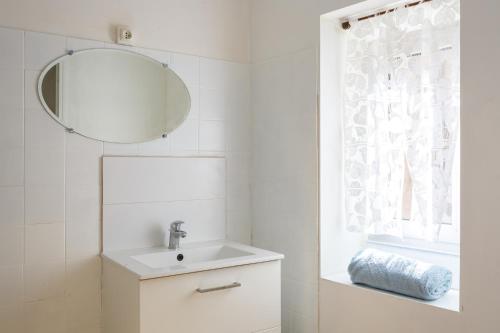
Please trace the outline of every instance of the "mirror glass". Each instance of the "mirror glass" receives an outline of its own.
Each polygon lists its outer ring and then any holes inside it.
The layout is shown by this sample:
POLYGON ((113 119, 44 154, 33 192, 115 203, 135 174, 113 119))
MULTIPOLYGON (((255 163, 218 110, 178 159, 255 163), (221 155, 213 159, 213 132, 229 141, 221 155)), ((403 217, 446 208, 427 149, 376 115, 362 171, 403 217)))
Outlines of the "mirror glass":
POLYGON ((181 79, 167 66, 148 57, 124 50, 106 49, 92 49, 72 53, 58 59, 46 67, 39 78, 38 90, 41 101, 47 112, 57 121, 69 130, 91 138, 109 142, 126 143, 143 142, 158 138, 172 131, 184 121, 190 109, 190 97, 187 88, 181 79))

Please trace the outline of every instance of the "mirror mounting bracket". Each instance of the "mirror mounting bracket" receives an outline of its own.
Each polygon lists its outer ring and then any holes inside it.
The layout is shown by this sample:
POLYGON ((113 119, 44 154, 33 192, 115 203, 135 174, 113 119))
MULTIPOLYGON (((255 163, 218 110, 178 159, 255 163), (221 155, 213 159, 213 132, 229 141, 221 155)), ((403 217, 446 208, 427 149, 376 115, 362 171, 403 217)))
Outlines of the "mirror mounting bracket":
POLYGON ((167 63, 162 63, 162 65, 164 68, 168 68, 169 67, 167 63))
POLYGON ((169 134, 164 133, 166 134, 162 134, 162 138, 166 139, 168 135, 169 134))
POLYGON ((71 56, 72 55, 74 54, 74 50, 69 50, 68 49, 67 54, 71 56))
POLYGON ((73 128, 66 128, 66 132, 70 133, 74 133, 75 132, 73 128))

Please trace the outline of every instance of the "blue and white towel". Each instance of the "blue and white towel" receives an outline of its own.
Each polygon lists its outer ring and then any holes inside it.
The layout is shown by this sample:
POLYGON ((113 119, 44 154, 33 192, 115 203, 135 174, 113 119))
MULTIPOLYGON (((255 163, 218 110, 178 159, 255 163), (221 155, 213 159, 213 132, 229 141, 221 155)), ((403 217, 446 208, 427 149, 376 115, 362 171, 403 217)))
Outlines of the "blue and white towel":
POLYGON ((452 273, 447 269, 443 267, 426 263, 409 258, 373 249, 365 249, 353 257, 349 265, 348 270, 353 283, 363 284, 368 286, 414 297, 425 300, 435 300, 443 296, 450 289, 452 280, 452 273))

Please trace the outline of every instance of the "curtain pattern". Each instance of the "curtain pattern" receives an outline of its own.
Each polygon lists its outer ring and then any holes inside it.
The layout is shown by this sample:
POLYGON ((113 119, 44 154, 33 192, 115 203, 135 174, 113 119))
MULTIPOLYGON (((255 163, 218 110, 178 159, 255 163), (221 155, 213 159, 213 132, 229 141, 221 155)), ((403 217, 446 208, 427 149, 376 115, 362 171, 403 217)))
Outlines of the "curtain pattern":
POLYGON ((400 8, 391 13, 353 23, 350 29, 346 31, 346 47, 344 83, 343 139, 344 147, 345 216, 348 230, 379 234, 402 236, 402 223, 412 223, 419 226, 417 237, 427 239, 435 238, 440 224, 452 222, 452 172, 455 149, 459 133, 459 0, 434 0, 414 7, 400 8), (409 221, 403 222, 402 207, 409 207, 404 191, 405 171, 411 180, 411 204, 409 221))

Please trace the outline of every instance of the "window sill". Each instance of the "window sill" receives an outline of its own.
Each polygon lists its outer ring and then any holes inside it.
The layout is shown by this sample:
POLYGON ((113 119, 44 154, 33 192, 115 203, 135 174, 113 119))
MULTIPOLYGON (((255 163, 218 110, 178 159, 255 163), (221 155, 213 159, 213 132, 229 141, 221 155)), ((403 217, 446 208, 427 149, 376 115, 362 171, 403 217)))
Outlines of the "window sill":
POLYGON ((323 280, 325 280, 336 283, 353 287, 354 288, 360 288, 372 291, 373 292, 387 295, 391 297, 397 297, 397 298, 419 303, 435 307, 452 311, 459 312, 460 310, 459 294, 459 290, 452 289, 445 295, 441 298, 437 300, 433 301, 426 301, 403 295, 398 294, 391 292, 377 289, 366 286, 354 284, 352 283, 348 274, 346 273, 339 273, 322 277, 323 280))

